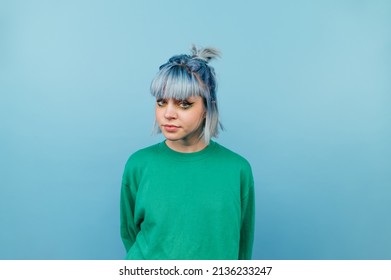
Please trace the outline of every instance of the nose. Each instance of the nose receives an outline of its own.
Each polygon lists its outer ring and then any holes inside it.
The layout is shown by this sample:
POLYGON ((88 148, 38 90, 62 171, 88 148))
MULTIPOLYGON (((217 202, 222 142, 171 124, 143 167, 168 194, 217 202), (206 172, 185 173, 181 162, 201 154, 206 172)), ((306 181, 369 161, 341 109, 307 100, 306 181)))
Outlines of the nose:
POLYGON ((171 120, 169 119, 173 119, 177 118, 177 114, 174 104, 171 103, 173 102, 168 102, 167 106, 166 107, 166 111, 165 109, 164 116, 165 118, 171 120))

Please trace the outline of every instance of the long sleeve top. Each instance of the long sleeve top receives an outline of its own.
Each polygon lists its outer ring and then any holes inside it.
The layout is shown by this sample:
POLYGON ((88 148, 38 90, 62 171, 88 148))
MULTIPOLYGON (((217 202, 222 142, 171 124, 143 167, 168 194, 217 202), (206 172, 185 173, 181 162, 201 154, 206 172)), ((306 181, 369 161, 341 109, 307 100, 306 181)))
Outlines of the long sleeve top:
POLYGON ((131 155, 125 166, 122 183, 120 212, 121 224, 121 236, 127 253, 125 259, 197 259, 201 260, 216 259, 251 259, 254 234, 254 183, 251 168, 247 160, 215 142, 211 141, 205 149, 194 153, 182 153, 172 150, 163 142, 138 151, 131 155))

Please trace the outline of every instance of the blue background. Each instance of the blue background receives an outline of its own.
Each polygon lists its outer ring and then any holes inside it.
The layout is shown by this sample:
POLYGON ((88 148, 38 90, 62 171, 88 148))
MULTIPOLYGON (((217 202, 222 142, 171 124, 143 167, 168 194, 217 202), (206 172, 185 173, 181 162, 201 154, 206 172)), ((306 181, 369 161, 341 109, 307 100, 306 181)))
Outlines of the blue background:
POLYGON ((222 121, 226 128, 217 141, 246 157, 252 165, 255 177, 257 202, 254 259, 391 259, 391 13, 391 2, 386 0, 350 1, 245 1, 173 1, 78 0, 44 1, 1 0, 0 8, 0 259, 122 259, 125 254, 119 235, 119 192, 123 167, 129 155, 139 149, 163 140, 162 136, 151 136, 155 103, 149 92, 149 85, 159 66, 172 55, 188 52, 192 43, 220 48, 223 53, 222 59, 213 63, 219 78, 219 98, 222 121))

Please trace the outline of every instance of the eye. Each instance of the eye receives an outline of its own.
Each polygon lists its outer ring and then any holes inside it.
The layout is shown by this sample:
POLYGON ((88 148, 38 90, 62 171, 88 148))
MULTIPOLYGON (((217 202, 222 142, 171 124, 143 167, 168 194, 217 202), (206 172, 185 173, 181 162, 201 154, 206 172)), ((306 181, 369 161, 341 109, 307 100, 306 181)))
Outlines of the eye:
POLYGON ((180 107, 184 109, 187 109, 191 107, 193 103, 189 102, 186 100, 182 100, 178 101, 179 108, 180 107))
POLYGON ((156 102, 159 107, 160 107, 164 106, 167 102, 165 99, 158 99, 156 102))

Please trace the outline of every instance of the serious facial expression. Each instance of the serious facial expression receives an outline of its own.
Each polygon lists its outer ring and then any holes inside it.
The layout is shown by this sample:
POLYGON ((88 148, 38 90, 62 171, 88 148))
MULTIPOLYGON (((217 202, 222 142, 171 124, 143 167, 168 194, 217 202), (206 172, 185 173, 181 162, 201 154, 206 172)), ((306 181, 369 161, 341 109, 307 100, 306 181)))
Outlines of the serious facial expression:
POLYGON ((168 141, 180 142, 183 144, 187 145, 198 142, 200 134, 202 133, 203 125, 205 118, 205 109, 202 97, 198 96, 193 96, 183 100, 179 100, 171 98, 167 99, 157 99, 155 112, 156 116, 156 120, 162 132, 168 141))

